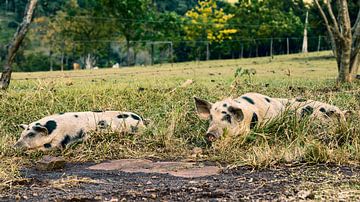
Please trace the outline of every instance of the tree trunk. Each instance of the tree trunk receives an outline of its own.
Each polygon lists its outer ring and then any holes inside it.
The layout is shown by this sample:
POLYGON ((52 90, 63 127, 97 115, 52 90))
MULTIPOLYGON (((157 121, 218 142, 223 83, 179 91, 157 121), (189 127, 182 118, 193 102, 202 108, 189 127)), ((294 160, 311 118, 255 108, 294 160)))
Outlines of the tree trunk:
POLYGON ((5 91, 8 87, 10 83, 12 70, 12 65, 17 52, 28 30, 31 23, 33 17, 33 13, 36 7, 37 1, 38 0, 29 0, 25 10, 26 12, 22 22, 18 28, 13 38, 8 47, 7 54, 5 61, 4 67, 0 80, 0 88, 5 91))
POLYGON ((338 70, 338 77, 337 81, 341 83, 351 82, 357 77, 357 73, 359 69, 359 64, 360 38, 360 10, 358 11, 358 15, 352 29, 348 8, 348 4, 346 0, 338 0, 336 1, 338 9, 338 15, 336 18, 333 12, 331 5, 331 1, 326 2, 328 17, 320 5, 318 0, 314 0, 324 21, 330 37, 333 48, 333 51, 336 58, 338 70))
POLYGON ((306 15, 304 30, 303 42, 302 49, 302 53, 308 53, 308 38, 307 34, 308 20, 308 12, 307 10, 306 15))

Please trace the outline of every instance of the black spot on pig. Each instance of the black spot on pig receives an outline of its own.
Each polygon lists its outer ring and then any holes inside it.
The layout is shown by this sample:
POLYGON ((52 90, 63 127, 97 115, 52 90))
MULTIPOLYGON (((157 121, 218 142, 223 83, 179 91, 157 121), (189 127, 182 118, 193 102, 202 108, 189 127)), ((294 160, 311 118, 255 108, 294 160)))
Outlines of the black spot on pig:
POLYGON ((40 126, 42 124, 38 123, 35 123, 35 125, 40 126))
POLYGON ((253 104, 254 106, 255 102, 253 101, 254 100, 248 97, 244 96, 242 98, 251 104, 253 104))
POLYGON ((47 121, 44 127, 46 127, 48 131, 49 136, 57 127, 57 123, 53 120, 49 120, 51 121, 47 121))
POLYGON ((271 100, 270 99, 266 97, 265 100, 269 103, 271 103, 271 100))
POLYGON ((256 113, 254 112, 252 117, 250 125, 250 129, 253 129, 257 123, 258 121, 258 117, 256 113))
POLYGON ((330 110, 326 112, 326 115, 329 117, 333 116, 335 113, 335 111, 334 110, 330 110))
POLYGON ((79 116, 75 114, 74 117, 76 118, 80 117, 79 116))
POLYGON ((138 116, 133 114, 131 114, 131 117, 135 120, 141 121, 140 120, 142 119, 138 116))
POLYGON ((81 129, 75 134, 77 135, 73 137, 72 140, 75 141, 80 141, 85 137, 85 133, 83 129, 81 129))
POLYGON ((66 114, 64 112, 60 112, 59 115, 61 115, 66 114))
POLYGON ((301 113, 301 117, 304 117, 312 114, 314 110, 313 107, 309 106, 306 106, 306 107, 302 109, 301 113))
POLYGON ((47 143, 43 145, 45 149, 46 148, 48 149, 52 147, 51 143, 47 143))
POLYGON ((222 120, 227 122, 231 124, 231 116, 228 114, 226 114, 222 119, 222 120))
POLYGON ((116 117, 120 119, 125 119, 129 117, 129 115, 127 114, 120 114, 116 117))
POLYGON ((226 102, 225 104, 224 102, 223 107, 225 107, 226 109, 227 106, 226 102))
POLYGON ((66 135, 63 140, 62 140, 60 144, 61 144, 62 148, 66 148, 66 146, 70 143, 71 139, 72 138, 68 135, 66 135))
POLYGON ((100 129, 106 129, 108 125, 106 121, 104 120, 100 120, 102 121, 99 121, 97 125, 98 125, 100 129))
POLYGON ((326 113, 326 109, 322 107, 322 108, 319 109, 320 112, 325 113, 326 113))
POLYGON ((98 113, 104 112, 101 110, 94 110, 91 112, 98 113))

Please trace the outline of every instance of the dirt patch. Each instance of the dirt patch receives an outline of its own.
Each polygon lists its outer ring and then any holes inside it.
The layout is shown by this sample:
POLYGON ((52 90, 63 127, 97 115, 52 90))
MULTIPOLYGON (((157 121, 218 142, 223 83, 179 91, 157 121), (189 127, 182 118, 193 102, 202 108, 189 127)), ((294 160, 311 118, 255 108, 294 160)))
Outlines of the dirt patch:
POLYGON ((69 164, 62 170, 50 172, 38 171, 34 169, 23 169, 23 176, 31 180, 26 185, 15 187, 0 194, 0 201, 12 201, 16 200, 25 201, 115 201, 127 200, 134 201, 156 200, 179 201, 204 201, 215 200, 222 201, 245 200, 274 200, 297 201, 302 199, 329 200, 333 199, 346 200, 360 200, 360 184, 359 180, 360 168, 356 167, 328 165, 304 165, 290 166, 259 170, 248 167, 243 167, 233 170, 225 170, 218 175, 195 178, 185 178, 173 176, 168 174, 128 172, 113 170, 93 170, 88 168, 96 164, 69 164))
POLYGON ((206 166, 199 164, 187 162, 153 162, 149 160, 141 159, 122 159, 120 160, 115 160, 95 165, 89 167, 89 169, 94 170, 115 170, 133 173, 141 172, 142 173, 149 173, 168 174, 179 177, 190 178, 202 177, 207 176, 217 175, 222 170, 216 166, 206 166))

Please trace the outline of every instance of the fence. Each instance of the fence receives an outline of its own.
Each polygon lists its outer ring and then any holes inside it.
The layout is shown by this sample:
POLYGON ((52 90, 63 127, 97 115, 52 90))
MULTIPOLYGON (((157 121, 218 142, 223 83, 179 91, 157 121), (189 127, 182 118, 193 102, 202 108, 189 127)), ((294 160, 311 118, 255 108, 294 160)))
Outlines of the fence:
MULTIPOLYGON (((148 66, 155 64, 190 61, 248 58, 280 55, 287 54, 300 53, 302 49, 303 38, 297 37, 289 37, 287 38, 269 38, 228 40, 221 43, 211 43, 207 41, 130 41, 130 47, 127 51, 127 43, 123 42, 107 40, 75 41, 65 43, 59 47, 51 46, 43 43, 39 40, 29 41, 25 41, 24 47, 22 51, 23 54, 17 57, 15 71, 28 71, 65 70, 73 69, 73 63, 78 63, 83 68, 87 67, 91 68, 96 67, 102 68, 102 67, 143 65, 148 66), (86 64, 91 62, 91 65, 86 64)), ((327 37, 321 36, 317 37, 308 37, 308 52, 331 50, 331 45, 327 37)))

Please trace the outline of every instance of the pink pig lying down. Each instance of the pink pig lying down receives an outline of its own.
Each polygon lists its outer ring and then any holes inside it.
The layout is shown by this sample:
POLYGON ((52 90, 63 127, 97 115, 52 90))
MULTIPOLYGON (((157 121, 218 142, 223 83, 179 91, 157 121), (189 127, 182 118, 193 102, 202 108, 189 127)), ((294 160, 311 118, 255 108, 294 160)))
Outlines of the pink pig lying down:
POLYGON ((88 132, 107 129, 114 132, 125 133, 135 133, 145 127, 147 120, 145 120, 140 116, 131 112, 109 111, 100 111, 92 112, 70 112, 57 114, 45 117, 28 125, 24 124, 20 125, 23 130, 20 138, 14 146, 18 148, 37 150, 48 150, 57 148, 64 149, 73 143, 85 140, 88 136, 88 132))
POLYGON ((257 93, 247 93, 235 99, 229 98, 213 103, 194 97, 195 101, 196 110, 199 117, 205 120, 210 120, 210 124, 205 137, 210 141, 214 141, 223 135, 224 130, 226 130, 231 134, 241 134, 248 133, 255 125, 259 124, 261 125, 283 114, 287 110, 291 110, 296 112, 297 116, 304 117, 306 116, 324 121, 345 121, 345 117, 350 111, 341 111, 338 107, 328 104, 312 100, 292 99, 273 98, 257 93))

